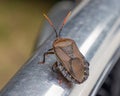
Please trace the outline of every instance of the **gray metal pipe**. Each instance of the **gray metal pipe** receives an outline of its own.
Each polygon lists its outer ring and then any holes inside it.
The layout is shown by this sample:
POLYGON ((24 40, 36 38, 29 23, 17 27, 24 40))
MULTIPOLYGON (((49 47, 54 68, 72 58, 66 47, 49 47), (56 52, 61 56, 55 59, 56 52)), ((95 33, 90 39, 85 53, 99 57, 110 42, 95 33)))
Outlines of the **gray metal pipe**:
POLYGON ((80 50, 89 62, 90 64, 90 75, 89 77, 83 84, 79 85, 75 85, 70 83, 65 80, 64 79, 62 85, 58 84, 58 78, 59 74, 56 73, 51 70, 52 66, 56 60, 55 56, 49 56, 45 59, 47 60, 45 64, 46 65, 38 65, 38 62, 43 59, 42 58, 43 53, 52 47, 52 43, 55 37, 54 33, 52 33, 44 43, 42 43, 38 49, 26 63, 17 73, 10 81, 1 92, 0 96, 86 96, 90 95, 90 94, 94 96, 97 91, 98 88, 105 76, 110 70, 115 63, 118 58, 119 58, 120 54, 119 47, 120 49, 120 16, 119 18, 120 12, 120 5, 119 7, 120 1, 118 0, 92 0, 90 1, 86 0, 85 3, 81 3, 85 6, 81 8, 81 5, 79 5, 73 10, 73 14, 68 22, 65 26, 62 32, 62 36, 72 38, 77 44, 80 50))

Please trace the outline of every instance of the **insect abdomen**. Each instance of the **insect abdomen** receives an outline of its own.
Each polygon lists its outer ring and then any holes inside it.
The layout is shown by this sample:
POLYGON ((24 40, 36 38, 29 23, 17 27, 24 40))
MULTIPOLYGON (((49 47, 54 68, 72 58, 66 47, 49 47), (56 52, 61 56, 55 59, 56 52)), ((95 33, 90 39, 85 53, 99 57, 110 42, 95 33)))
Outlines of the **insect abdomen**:
POLYGON ((70 81, 74 82, 75 83, 81 83, 87 79, 89 74, 87 71, 86 73, 87 69, 89 70, 88 66, 86 70, 86 68, 85 65, 86 67, 85 59, 81 53, 80 52, 78 48, 73 40, 64 38, 65 39, 61 38, 63 39, 57 39, 59 40, 55 41, 53 45, 55 53, 58 59, 60 64, 59 66, 61 66, 65 69, 63 70, 62 70, 59 68, 64 77, 70 81))

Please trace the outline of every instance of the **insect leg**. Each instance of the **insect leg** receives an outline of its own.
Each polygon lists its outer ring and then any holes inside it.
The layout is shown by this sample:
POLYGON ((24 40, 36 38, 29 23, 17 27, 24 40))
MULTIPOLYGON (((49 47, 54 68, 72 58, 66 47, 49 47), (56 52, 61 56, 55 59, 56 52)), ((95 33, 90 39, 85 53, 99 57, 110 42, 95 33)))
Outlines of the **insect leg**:
POLYGON ((52 69, 53 72, 57 72, 58 70, 58 65, 57 64, 58 62, 57 61, 53 64, 52 69))
POLYGON ((46 55, 50 54, 54 54, 54 52, 45 52, 43 56, 43 61, 38 63, 40 64, 44 64, 45 63, 45 59, 46 55))
POLYGON ((53 49, 54 48, 50 48, 49 50, 48 48, 48 51, 52 51, 53 49))
POLYGON ((61 85, 62 84, 62 80, 58 80, 59 85, 61 85))

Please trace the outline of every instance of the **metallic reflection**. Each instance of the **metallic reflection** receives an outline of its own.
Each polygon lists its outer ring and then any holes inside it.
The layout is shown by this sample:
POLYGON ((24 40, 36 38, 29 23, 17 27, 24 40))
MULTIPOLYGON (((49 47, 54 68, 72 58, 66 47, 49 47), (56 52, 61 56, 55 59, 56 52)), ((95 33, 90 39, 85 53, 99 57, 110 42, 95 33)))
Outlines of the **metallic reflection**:
MULTIPOLYGON (((118 18, 115 23, 113 27, 111 29, 108 35, 105 37, 104 41, 99 48, 100 49, 96 51, 94 56, 93 57, 90 61, 90 73, 89 77, 87 81, 80 85, 76 85, 72 91, 70 95, 70 96, 74 96, 74 93, 78 93, 77 94, 76 96, 89 96, 90 93, 95 86, 98 81, 102 75, 104 71, 105 73, 107 68, 107 71, 109 70, 112 65, 113 67, 113 63, 110 62, 113 58, 118 58, 120 57, 115 57, 115 54, 114 54, 117 48, 119 48, 120 44, 120 27, 119 29, 120 23, 120 18, 118 18), (110 68, 108 70, 107 66, 108 67, 110 68), (115 33, 116 31, 116 35, 115 33), (111 57, 112 59, 110 59, 111 57), (109 64, 110 63, 112 64, 109 64)), ((93 96, 96 94, 94 93, 95 94, 91 96, 93 96)), ((87 44, 86 46, 88 46, 87 44)))
POLYGON ((50 87, 50 89, 46 92, 45 96, 62 96, 62 95, 64 91, 65 90, 61 87, 54 84, 50 87))
POLYGON ((84 55, 86 55, 91 46, 94 44, 101 33, 105 31, 102 30, 104 30, 106 26, 109 22, 111 19, 110 17, 109 19, 97 26, 90 35, 84 42, 80 47, 81 48, 79 48, 84 55), (87 46, 87 47, 86 48, 86 46, 87 46))
MULTIPOLYGON (((63 81, 62 85, 58 85, 58 74, 57 74, 51 70, 52 66, 56 60, 55 57, 49 56, 46 61, 46 64, 42 65, 38 65, 38 63, 43 57, 43 53, 49 49, 54 39, 54 35, 50 35, 48 39, 44 41, 44 43, 38 49, 31 58, 11 80, 7 85, 1 92, 0 96, 15 96, 13 95, 20 96, 89 96, 90 93, 95 86, 101 78, 102 73, 106 70, 109 64, 110 66, 115 63, 108 64, 110 63, 107 62, 110 62, 112 57, 112 60, 116 60, 116 56, 115 53, 120 45, 120 34, 119 30, 120 26, 120 20, 118 19, 120 15, 120 0, 90 0, 88 3, 82 10, 78 8, 78 11, 76 11, 75 15, 73 15, 72 19, 68 22, 64 28, 63 32, 63 36, 67 36, 70 37, 75 40, 82 53, 83 53, 90 63, 90 74, 88 78, 85 82, 80 85, 72 85, 68 82, 64 80, 63 81), (81 25, 80 22, 84 22, 81 25)), ((58 13, 63 15, 63 12, 60 13, 56 7, 56 9, 57 13, 55 13, 58 17, 58 13)), ((61 4, 66 6, 65 2, 64 4, 61 4)), ((64 8, 62 7, 60 6, 60 8, 64 8)), ((49 33, 48 31, 45 32, 49 33)))

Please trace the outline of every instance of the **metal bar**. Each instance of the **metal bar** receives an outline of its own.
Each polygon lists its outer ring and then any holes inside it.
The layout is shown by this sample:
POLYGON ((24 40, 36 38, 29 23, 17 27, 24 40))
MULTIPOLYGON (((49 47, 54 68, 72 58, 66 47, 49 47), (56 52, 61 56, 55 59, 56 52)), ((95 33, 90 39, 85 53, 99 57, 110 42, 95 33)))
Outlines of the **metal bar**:
POLYGON ((84 4, 85 6, 81 8, 80 5, 73 10, 73 14, 68 22, 65 26, 62 32, 62 36, 71 38, 75 40, 80 50, 86 58, 90 63, 90 75, 87 81, 80 85, 75 85, 65 81, 60 85, 57 79, 59 75, 51 70, 52 66, 56 60, 55 55, 47 57, 47 61, 46 61, 45 65, 38 65, 38 62, 43 59, 42 58, 43 53, 52 47, 52 43, 55 37, 55 35, 50 35, 50 37, 43 43, 41 45, 38 49, 33 55, 19 71, 5 87, 1 92, 1 96, 87 96, 91 94, 92 94, 94 88, 96 88, 97 82, 102 78, 100 78, 103 74, 107 74, 111 66, 112 67, 113 66, 115 61, 116 61, 120 54, 116 54, 116 52, 120 47, 120 16, 119 18, 120 12, 120 5, 119 7, 120 1, 118 0, 92 0, 84 4))

